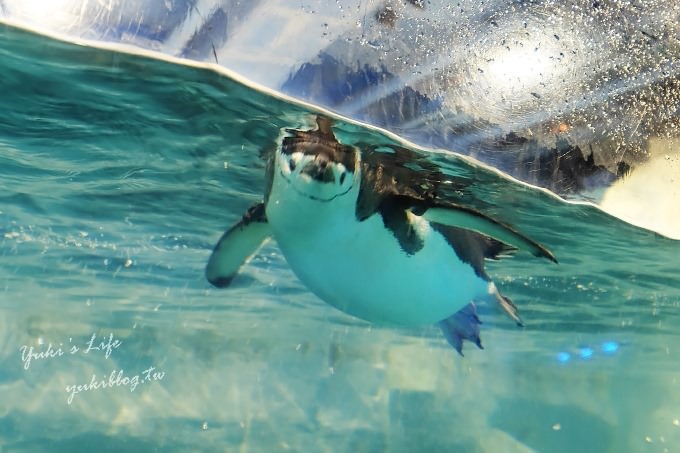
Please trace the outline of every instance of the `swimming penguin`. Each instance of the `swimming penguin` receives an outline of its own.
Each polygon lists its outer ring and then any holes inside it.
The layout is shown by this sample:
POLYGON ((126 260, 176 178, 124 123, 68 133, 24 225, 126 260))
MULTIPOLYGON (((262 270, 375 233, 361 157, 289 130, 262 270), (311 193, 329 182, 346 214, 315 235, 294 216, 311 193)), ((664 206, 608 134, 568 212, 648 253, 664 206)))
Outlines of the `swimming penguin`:
POLYGON ((482 349, 475 301, 496 301, 520 325, 516 306, 500 293, 484 269, 484 261, 510 255, 518 249, 524 249, 536 256, 556 262, 554 255, 544 247, 511 228, 475 210, 440 198, 436 191, 443 175, 430 168, 413 169, 416 153, 397 146, 382 146, 369 150, 339 143, 333 132, 331 119, 319 116, 314 130, 286 129, 276 149, 269 156, 264 201, 251 207, 238 223, 225 232, 215 247, 206 268, 207 279, 216 287, 227 287, 240 268, 268 238, 274 238, 294 273, 314 293, 329 304, 347 313, 370 322, 406 326, 418 326, 437 323, 450 344, 462 355, 463 340, 470 340, 482 349))

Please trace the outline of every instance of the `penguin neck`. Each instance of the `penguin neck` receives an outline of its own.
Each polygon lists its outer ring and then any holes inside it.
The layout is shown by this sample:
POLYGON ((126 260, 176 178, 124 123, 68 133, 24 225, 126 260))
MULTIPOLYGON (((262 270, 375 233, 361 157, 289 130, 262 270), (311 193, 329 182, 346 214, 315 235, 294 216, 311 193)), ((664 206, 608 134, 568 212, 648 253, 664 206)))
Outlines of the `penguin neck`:
POLYGON ((356 203, 359 191, 359 178, 355 178, 355 182, 350 191, 328 201, 322 201, 314 198, 297 190, 279 173, 275 171, 272 185, 272 189, 267 204, 267 218, 276 236, 287 235, 292 231, 297 235, 314 235, 322 231, 327 235, 329 229, 341 228, 348 220, 356 221, 356 203))

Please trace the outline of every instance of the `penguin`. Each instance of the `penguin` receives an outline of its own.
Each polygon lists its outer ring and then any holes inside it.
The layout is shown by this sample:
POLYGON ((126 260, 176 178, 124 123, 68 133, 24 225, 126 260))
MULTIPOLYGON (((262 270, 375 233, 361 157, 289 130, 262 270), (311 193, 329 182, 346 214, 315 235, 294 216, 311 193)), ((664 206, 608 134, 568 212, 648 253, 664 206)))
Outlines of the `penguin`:
POLYGON ((218 288, 228 287, 241 266, 251 258, 265 241, 274 238, 290 267, 302 283, 325 302, 348 314, 373 323, 409 327, 438 324, 447 340, 459 354, 463 355, 463 340, 469 341, 482 348, 476 302, 489 301, 497 303, 519 325, 523 325, 517 308, 511 300, 501 294, 484 268, 485 261, 510 256, 520 249, 556 263, 556 258, 547 248, 511 227, 476 210, 440 197, 438 189, 444 175, 412 151, 396 145, 354 146, 340 143, 333 131, 333 121, 318 115, 315 128, 308 130, 284 129, 275 149, 268 155, 264 200, 248 209, 239 222, 225 232, 214 247, 206 268, 207 281, 218 288))

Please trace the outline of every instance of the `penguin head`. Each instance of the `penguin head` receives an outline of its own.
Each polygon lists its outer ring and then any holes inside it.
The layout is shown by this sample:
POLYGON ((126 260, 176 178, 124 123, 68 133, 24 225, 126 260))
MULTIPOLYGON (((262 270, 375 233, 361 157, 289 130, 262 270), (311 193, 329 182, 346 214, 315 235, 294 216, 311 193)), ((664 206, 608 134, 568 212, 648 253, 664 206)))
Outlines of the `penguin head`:
POLYGON ((281 146, 277 148, 274 165, 275 171, 279 172, 292 188, 301 194, 315 200, 328 201, 346 195, 351 192, 353 187, 358 186, 360 174, 360 156, 357 148, 340 144, 333 134, 320 129, 312 131, 287 130, 290 136, 284 137, 281 146))

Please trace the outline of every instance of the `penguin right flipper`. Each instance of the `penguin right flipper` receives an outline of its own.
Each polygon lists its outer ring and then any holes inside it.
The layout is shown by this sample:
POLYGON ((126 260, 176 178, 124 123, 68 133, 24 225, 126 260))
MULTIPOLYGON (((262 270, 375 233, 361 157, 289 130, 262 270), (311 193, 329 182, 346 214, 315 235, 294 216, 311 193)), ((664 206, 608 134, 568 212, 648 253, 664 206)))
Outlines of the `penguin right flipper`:
POLYGON ((488 236, 515 248, 527 250, 535 256, 547 259, 557 263, 555 256, 549 250, 539 243, 518 232, 513 228, 471 208, 466 207, 452 203, 439 200, 429 206, 425 205, 416 207, 416 213, 431 222, 458 227, 476 232, 483 235, 488 236))
POLYGON ((207 265, 205 273, 209 282, 216 287, 223 288, 228 286, 236 275, 240 267, 254 255, 263 243, 271 237, 271 230, 266 218, 264 203, 259 203, 248 209, 240 221, 225 232, 214 248, 207 265))

